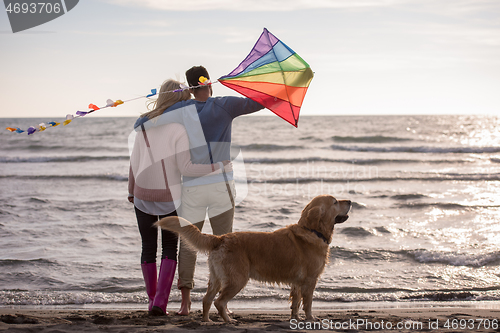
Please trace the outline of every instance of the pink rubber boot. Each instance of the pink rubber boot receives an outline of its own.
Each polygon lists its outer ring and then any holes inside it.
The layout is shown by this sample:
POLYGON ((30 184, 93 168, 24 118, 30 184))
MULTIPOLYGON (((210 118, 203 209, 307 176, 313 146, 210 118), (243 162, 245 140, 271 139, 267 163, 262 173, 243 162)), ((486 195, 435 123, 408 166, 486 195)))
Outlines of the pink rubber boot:
POLYGON ((156 263, 148 263, 144 262, 146 263, 141 264, 142 271, 146 287, 146 291, 149 299, 149 304, 148 311, 151 312, 153 307, 153 304, 157 289, 157 272, 156 263))
POLYGON ((177 262, 173 260, 166 258, 167 259, 162 259, 160 269, 157 286, 152 309, 151 314, 156 316, 167 315, 166 309, 175 273, 177 262))

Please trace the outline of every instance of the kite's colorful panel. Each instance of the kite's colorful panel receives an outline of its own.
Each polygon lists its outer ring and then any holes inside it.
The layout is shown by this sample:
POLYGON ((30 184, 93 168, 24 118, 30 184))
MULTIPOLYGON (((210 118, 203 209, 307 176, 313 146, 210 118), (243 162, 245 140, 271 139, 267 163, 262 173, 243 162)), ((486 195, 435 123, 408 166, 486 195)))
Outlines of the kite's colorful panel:
POLYGON ((220 83, 258 102, 279 116, 297 127, 300 109, 308 87, 313 77, 313 73, 308 64, 296 53, 266 29, 264 31, 250 53, 243 62, 228 75, 219 78, 220 83))

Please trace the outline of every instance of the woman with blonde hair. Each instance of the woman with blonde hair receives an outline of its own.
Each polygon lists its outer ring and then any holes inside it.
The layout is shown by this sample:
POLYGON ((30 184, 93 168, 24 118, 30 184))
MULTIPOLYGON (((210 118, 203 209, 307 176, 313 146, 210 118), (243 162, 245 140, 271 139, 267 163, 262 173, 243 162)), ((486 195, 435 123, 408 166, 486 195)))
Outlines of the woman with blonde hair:
MULTIPOLYGON (((220 164, 191 164, 189 139, 186 130, 182 124, 173 122, 167 123, 155 122, 172 107, 176 104, 190 99, 190 92, 181 88, 181 84, 174 80, 167 80, 162 85, 157 99, 153 104, 153 109, 140 117, 138 121, 142 126, 136 128, 137 134, 135 138, 130 160, 129 187, 129 201, 134 203, 134 206, 142 241, 141 267, 149 300, 149 312, 153 315, 167 315, 166 308, 177 264, 177 246, 178 238, 176 234, 165 230, 161 230, 162 244, 162 252, 160 268, 158 278, 156 260, 158 229, 152 225, 165 216, 177 216, 177 210, 180 204, 182 183, 181 176, 197 177, 220 171, 220 164), (147 130, 144 125, 147 122, 151 122, 147 130)), ((231 163, 224 163, 227 167, 227 171, 231 171, 231 163)))
POLYGON ((148 117, 150 120, 164 113, 166 109, 172 106, 178 102, 187 100, 191 99, 191 94, 188 89, 181 89, 181 83, 177 81, 172 79, 167 79, 162 85, 158 94, 158 98, 154 101, 148 102, 148 108, 150 105, 154 106, 152 110, 141 115, 141 117, 148 117))

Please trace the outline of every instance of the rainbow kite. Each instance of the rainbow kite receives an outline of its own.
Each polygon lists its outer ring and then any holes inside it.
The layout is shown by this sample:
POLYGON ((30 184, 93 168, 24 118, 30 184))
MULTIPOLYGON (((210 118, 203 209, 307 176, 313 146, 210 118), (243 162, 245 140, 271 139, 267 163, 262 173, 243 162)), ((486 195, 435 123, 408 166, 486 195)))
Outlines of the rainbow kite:
POLYGON ((308 87, 313 77, 313 73, 308 64, 296 53, 265 28, 263 32, 253 48, 244 61, 229 74, 218 79, 220 83, 259 103, 296 127, 298 126, 299 112, 308 87))

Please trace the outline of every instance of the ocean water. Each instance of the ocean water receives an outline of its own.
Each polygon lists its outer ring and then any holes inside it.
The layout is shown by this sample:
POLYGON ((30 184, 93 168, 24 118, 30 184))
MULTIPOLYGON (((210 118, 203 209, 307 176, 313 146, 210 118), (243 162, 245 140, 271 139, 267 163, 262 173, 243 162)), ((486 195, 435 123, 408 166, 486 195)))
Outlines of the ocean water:
MULTIPOLYGON (((316 195, 328 193, 340 199, 351 199, 353 203, 350 219, 337 227, 331 245, 330 261, 319 281, 314 296, 316 301, 333 307, 388 302, 425 305, 433 302, 500 301, 500 135, 500 118, 491 116, 302 116, 297 130, 277 117, 248 116, 237 118, 233 124, 233 155, 239 157, 238 193, 242 200, 236 208, 234 230, 272 231, 297 221, 304 206, 316 195)), ((140 267, 140 238, 132 206, 127 200, 128 140, 135 118, 101 118, 88 116, 77 120, 65 127, 60 126, 30 136, 0 130, 0 306, 114 306, 126 304, 143 308, 147 302, 140 267)), ((288 287, 251 282, 234 298, 244 306, 255 307, 266 302, 286 307, 289 293, 288 287)), ((208 279, 207 257, 199 254, 195 276, 194 300, 199 303, 205 292, 208 279)), ((47 119, 0 119, 1 128, 35 125, 47 119)), ((171 297, 172 302, 180 301, 180 292, 174 287, 171 297)), ((208 222, 203 231, 211 232, 208 222)))

